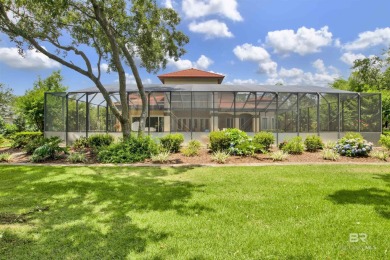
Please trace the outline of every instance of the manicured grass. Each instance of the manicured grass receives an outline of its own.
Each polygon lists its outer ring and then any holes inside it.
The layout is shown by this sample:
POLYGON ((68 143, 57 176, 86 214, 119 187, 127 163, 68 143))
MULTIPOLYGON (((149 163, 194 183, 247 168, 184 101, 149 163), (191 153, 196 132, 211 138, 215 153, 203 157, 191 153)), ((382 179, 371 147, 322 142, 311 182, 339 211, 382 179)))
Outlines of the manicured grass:
POLYGON ((34 167, 0 166, 0 259, 239 259, 390 259, 390 171, 388 166, 353 166, 325 165, 321 166, 296 166, 189 168, 182 167, 172 168, 70 167, 34 167), (350 242, 350 233, 359 233, 360 238, 367 236, 366 241, 350 242))

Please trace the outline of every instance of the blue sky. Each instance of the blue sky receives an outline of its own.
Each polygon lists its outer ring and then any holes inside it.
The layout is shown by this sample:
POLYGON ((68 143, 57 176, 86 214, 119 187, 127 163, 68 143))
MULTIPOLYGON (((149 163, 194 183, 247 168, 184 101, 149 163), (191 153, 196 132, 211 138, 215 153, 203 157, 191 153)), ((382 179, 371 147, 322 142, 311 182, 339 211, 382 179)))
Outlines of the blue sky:
MULTIPOLYGON (((183 56, 179 62, 170 61, 166 69, 161 71, 156 75, 193 67, 226 75, 224 84, 275 84, 279 82, 285 84, 300 84, 326 86, 337 77, 348 77, 353 60, 371 55, 381 55, 390 45, 390 0, 374 0, 368 1, 354 0, 202 0, 159 0, 160 5, 175 9, 183 19, 179 27, 190 37, 190 43, 186 46, 187 54, 183 56)), ((72 90, 94 86, 88 79, 48 59, 39 53, 28 51, 25 58, 19 57, 16 51, 5 35, 0 35, 0 82, 14 89, 15 94, 19 95, 32 86, 39 76, 46 77, 54 70, 61 69, 65 84, 72 90)), ((157 76, 141 70, 141 75, 145 83, 159 83, 157 76)), ((101 80, 107 84, 115 83, 117 79, 115 74, 105 74, 101 80)), ((128 79, 130 83, 134 81, 128 68, 128 79)), ((47 49, 51 48, 43 44, 47 49)))

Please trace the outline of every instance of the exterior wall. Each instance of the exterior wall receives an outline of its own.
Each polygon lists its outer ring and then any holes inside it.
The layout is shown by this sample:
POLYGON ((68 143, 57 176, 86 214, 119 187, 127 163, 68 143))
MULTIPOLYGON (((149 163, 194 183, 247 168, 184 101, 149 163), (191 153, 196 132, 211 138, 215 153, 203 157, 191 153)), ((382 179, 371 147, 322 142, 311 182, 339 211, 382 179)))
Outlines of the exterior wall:
POLYGON ((166 78, 168 79, 164 79, 164 84, 168 85, 170 84, 174 85, 187 84, 219 84, 217 78, 168 78, 170 79, 166 78))

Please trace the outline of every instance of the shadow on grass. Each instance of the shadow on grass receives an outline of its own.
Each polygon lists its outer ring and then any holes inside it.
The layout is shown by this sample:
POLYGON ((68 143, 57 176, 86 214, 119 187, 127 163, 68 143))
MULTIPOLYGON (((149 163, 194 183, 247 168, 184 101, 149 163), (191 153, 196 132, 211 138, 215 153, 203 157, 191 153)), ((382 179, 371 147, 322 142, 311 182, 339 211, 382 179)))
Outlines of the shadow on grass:
MULTIPOLYGON (((352 204, 369 205, 373 206, 379 215, 386 219, 390 219, 390 192, 389 190, 374 188, 365 188, 367 189, 353 190, 342 190, 338 191, 328 197, 335 203, 340 204, 352 204)), ((379 179, 387 182, 387 186, 390 186, 390 174, 383 175, 376 175, 375 179, 379 179)))
MULTIPOLYGON (((20 213, 37 206, 48 206, 51 210, 35 214, 28 222, 38 228, 28 234, 38 239, 31 243, 11 243, 23 239, 16 239, 15 234, 8 234, 9 240, 0 240, 0 255, 12 257, 16 254, 22 257, 35 257, 45 255, 49 258, 56 256, 63 258, 126 258, 130 252, 136 253, 144 251, 148 243, 157 243, 167 238, 171 234, 154 230, 147 224, 135 224, 150 216, 146 213, 163 212, 185 216, 203 213, 212 209, 190 201, 193 193, 202 190, 203 186, 184 181, 173 181, 162 177, 173 174, 181 174, 193 168, 189 167, 167 168, 152 167, 142 168, 120 168, 109 167, 105 168, 67 167, 3 167, 0 173, 0 184, 3 194, 0 198, 0 209, 10 209, 15 213, 20 213), (137 221, 132 220, 136 217, 137 221)), ((172 223, 161 218, 165 214, 157 214, 152 221, 172 223)))

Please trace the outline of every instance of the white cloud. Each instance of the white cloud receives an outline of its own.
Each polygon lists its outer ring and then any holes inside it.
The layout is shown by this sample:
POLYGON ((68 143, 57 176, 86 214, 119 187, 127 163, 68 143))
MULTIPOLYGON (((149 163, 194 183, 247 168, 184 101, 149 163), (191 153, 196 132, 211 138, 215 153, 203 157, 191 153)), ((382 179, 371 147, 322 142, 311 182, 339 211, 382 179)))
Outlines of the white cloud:
POLYGON ((327 86, 337 78, 341 77, 335 70, 333 66, 326 67, 322 60, 319 59, 312 63, 312 64, 316 71, 314 72, 306 72, 301 69, 297 68, 286 69, 282 67, 279 72, 277 77, 272 78, 268 80, 268 83, 272 83, 281 82, 287 85, 310 85, 323 86, 327 86))
POLYGON ((340 58, 341 62, 342 61, 350 66, 352 66, 353 65, 355 60, 360 59, 364 59, 365 57, 366 56, 360 53, 356 54, 355 53, 347 52, 348 53, 344 53, 340 58))
POLYGON ((292 30, 283 30, 268 32, 266 39, 267 44, 273 48, 276 53, 284 55, 288 55, 290 53, 297 53, 301 55, 304 55, 312 53, 320 52, 321 48, 322 47, 330 45, 332 42, 332 33, 328 31, 328 27, 324 26, 319 30, 315 30, 314 28, 310 28, 302 27, 298 29, 296 33, 292 30))
POLYGON ((230 85, 252 85, 259 84, 259 82, 257 80, 253 79, 243 79, 245 80, 239 79, 232 79, 234 80, 225 83, 225 84, 230 85))
POLYGON ((197 61, 195 62, 185 59, 180 59, 177 61, 172 60, 174 59, 170 59, 168 62, 168 66, 174 67, 178 70, 190 69, 191 68, 196 68, 200 69, 205 70, 212 64, 213 64, 213 60, 204 55, 201 55, 197 61))
POLYGON ((386 45, 386 46, 390 44, 390 27, 385 27, 387 28, 378 28, 374 31, 369 31, 363 32, 358 35, 358 39, 352 42, 350 42, 344 45, 344 49, 348 51, 359 50, 361 50, 380 45, 386 45))
POLYGON ((100 66, 101 71, 103 72, 107 72, 107 71, 109 67, 107 63, 102 63, 100 66))
POLYGON ((198 33, 205 34, 207 39, 208 38, 229 38, 233 37, 233 35, 229 30, 226 24, 217 20, 209 20, 209 21, 197 23, 192 21, 189 25, 189 30, 193 32, 198 33))
MULTIPOLYGON (((126 79, 126 84, 128 84, 135 85, 136 83, 135 79, 133 75, 128 73, 125 73, 126 79)), ((142 79, 143 84, 151 84, 152 82, 152 80, 148 78, 143 80, 142 79)), ((117 83, 120 81, 118 79, 114 81, 117 83)))
POLYGON ((272 77, 276 75, 277 69, 277 63, 273 61, 272 60, 269 53, 263 48, 258 46, 254 46, 251 44, 245 43, 245 44, 238 46, 236 46, 233 50, 233 52, 238 59, 242 61, 248 61, 257 62, 259 65, 259 73, 262 74, 267 74, 267 75, 272 77))
POLYGON ((340 39, 337 38, 334 42, 334 46, 338 48, 342 47, 342 45, 340 39))
POLYGON ((238 46, 236 46, 233 50, 234 53, 239 60, 244 61, 256 61, 254 62, 266 61, 270 59, 270 56, 268 52, 263 48, 258 46, 254 46, 251 44, 245 43, 245 44, 238 46))
POLYGON ((322 73, 325 73, 326 72, 326 68, 322 59, 318 59, 312 63, 313 67, 318 71, 322 73))
POLYGON ((187 18, 198 18, 206 16, 211 15, 217 14, 232 20, 235 21, 242 21, 243 19, 237 9, 237 5, 238 5, 236 0, 183 0, 182 5, 182 9, 184 13, 187 18))
POLYGON ((213 60, 212 60, 204 55, 201 55, 200 57, 195 64, 194 68, 195 67, 200 69, 204 69, 203 70, 208 68, 212 63, 213 65, 213 60))
POLYGON ((59 68, 62 66, 57 62, 50 59, 43 54, 34 50, 28 50, 24 52, 24 57, 18 54, 18 48, 8 48, 4 47, 0 49, 0 62, 1 62, 13 68, 20 69, 36 70, 43 69, 52 69, 59 68))
POLYGON ((167 8, 173 9, 174 1, 170 0, 165 0, 163 5, 166 9, 167 8))

